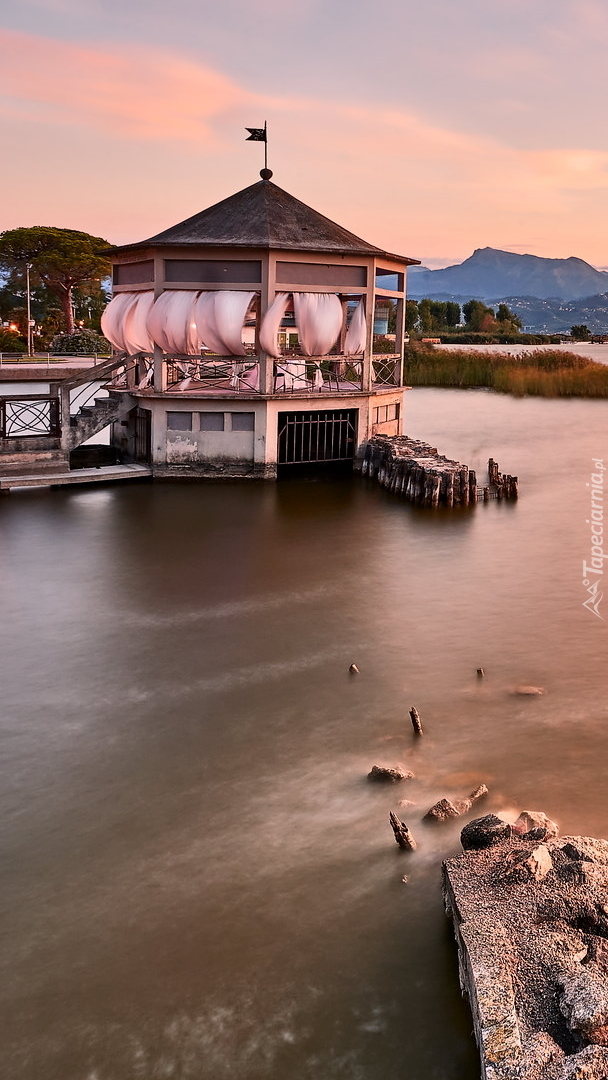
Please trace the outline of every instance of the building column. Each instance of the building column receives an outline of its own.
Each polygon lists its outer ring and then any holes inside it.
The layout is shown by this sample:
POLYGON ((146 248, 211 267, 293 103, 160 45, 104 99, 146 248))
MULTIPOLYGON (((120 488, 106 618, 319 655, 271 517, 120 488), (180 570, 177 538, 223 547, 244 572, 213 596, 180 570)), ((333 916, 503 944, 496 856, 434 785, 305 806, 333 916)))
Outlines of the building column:
MULTIPOLYGON (((153 355, 153 387, 156 392, 161 393, 166 389, 166 367, 163 358, 163 350, 155 343, 153 355)), ((154 258, 154 300, 156 301, 164 290, 164 256, 155 253, 154 258)))
POLYGON ((259 366, 260 370, 259 383, 260 393, 263 395, 269 395, 274 393, 274 377, 275 359, 264 352, 259 352, 259 366))
POLYGON ((373 377, 373 368, 372 364, 373 350, 373 332, 375 312, 375 290, 371 289, 367 292, 366 305, 366 345, 363 360, 363 390, 369 393, 372 389, 373 377))
POLYGON ((54 393, 57 388, 60 401, 61 435, 61 448, 64 453, 69 454, 71 441, 70 402, 70 389, 62 382, 58 384, 50 383, 51 393, 54 393))
POLYGON ((166 390, 166 367, 162 350, 159 346, 155 344, 153 358, 153 387, 156 392, 161 393, 166 390))
POLYGON ((397 363, 398 386, 403 385, 404 351, 405 323, 405 314, 406 310, 405 301, 405 297, 397 298, 396 325, 396 347, 395 351, 399 354, 399 359, 397 363))

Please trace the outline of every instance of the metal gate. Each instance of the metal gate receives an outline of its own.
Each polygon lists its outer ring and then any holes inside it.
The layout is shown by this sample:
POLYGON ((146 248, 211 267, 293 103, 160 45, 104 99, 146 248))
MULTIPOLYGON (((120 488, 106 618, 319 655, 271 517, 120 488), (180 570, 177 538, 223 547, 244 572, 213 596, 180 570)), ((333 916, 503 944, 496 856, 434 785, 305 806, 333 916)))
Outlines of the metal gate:
POLYGON ((278 462, 279 466, 292 465, 352 462, 355 454, 356 441, 357 409, 325 411, 278 413, 278 462))
POLYGON ((134 457, 136 462, 147 464, 151 463, 151 411, 138 408, 135 411, 134 434, 134 457))

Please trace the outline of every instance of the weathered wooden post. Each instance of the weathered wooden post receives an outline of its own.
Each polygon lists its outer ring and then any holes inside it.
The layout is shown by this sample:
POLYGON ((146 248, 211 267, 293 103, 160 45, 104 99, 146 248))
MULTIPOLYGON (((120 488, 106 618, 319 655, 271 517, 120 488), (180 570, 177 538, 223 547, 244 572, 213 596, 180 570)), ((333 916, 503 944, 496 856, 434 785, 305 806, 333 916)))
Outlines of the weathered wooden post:
POLYGON ((435 474, 433 481, 431 501, 431 505, 433 509, 438 508, 439 504, 441 484, 441 477, 439 474, 435 474))
POLYGON ((464 466, 460 471, 461 502, 462 506, 467 506, 469 503, 469 490, 468 467, 464 466))
POLYGON ((415 841, 407 825, 403 822, 391 811, 389 815, 389 820, 394 833, 396 842, 402 850, 415 850, 417 846, 415 841))
POLYGON ((423 730, 419 714, 415 707, 411 707, 409 713, 415 734, 420 736, 423 734, 423 730))

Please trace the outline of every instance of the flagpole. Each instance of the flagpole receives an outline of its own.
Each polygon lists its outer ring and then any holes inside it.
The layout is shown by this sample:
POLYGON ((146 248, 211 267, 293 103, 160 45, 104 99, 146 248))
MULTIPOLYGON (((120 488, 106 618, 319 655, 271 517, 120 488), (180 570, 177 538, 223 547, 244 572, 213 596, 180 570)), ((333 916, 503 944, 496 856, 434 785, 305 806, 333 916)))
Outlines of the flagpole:
POLYGON ((264 167, 261 171, 262 180, 269 180, 273 173, 268 168, 268 158, 267 135, 268 127, 266 119, 263 128, 257 128, 247 127, 244 129, 248 132, 247 141, 264 141, 264 167))

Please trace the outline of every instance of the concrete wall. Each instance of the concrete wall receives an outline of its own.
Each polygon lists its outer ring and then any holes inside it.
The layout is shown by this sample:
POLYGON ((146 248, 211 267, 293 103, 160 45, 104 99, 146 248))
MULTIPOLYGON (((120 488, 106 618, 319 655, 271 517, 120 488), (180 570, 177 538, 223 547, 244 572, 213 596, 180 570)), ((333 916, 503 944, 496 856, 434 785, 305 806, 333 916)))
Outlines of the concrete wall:
POLYGON ((359 465, 367 440, 376 432, 389 435, 402 434, 404 391, 392 389, 371 395, 323 394, 299 398, 288 395, 265 398, 236 398, 186 397, 183 393, 159 397, 143 396, 140 405, 152 412, 152 464, 156 475, 231 476, 246 476, 276 479, 278 450, 278 416, 284 412, 336 411, 357 410, 357 448, 355 464, 359 465), (374 424, 375 409, 399 405, 399 419, 374 424), (253 430, 239 430, 239 419, 244 414, 253 415, 253 430), (191 414, 191 427, 179 419, 185 414, 191 414), (215 426, 209 415, 221 417, 215 426))
POLYGON ((370 401, 369 418, 369 428, 368 437, 379 434, 390 436, 400 435, 404 433, 404 404, 405 392, 401 389, 398 393, 393 392, 375 395, 370 401), (395 406, 397 406, 398 417, 394 418, 395 406), (383 419, 388 415, 391 419, 383 419))
POLYGON ((194 475, 208 476, 223 475, 256 475, 265 473, 266 415, 266 402, 255 400, 187 399, 164 396, 162 400, 146 400, 152 411, 152 461, 156 472, 189 471, 194 475), (191 414, 191 427, 180 428, 179 416, 191 414), (217 418, 216 430, 210 429, 209 414, 217 418), (252 430, 243 430, 251 421, 253 426, 252 430))

